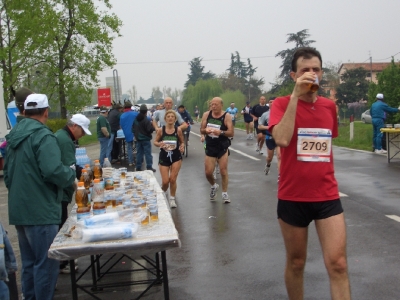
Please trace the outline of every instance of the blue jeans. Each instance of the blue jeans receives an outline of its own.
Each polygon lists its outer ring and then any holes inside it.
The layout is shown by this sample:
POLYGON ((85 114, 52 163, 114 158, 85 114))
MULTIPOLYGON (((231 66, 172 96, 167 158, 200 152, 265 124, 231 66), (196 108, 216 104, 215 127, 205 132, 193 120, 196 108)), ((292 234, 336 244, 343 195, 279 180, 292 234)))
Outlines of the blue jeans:
MULTIPOLYGON (((110 139, 105 137, 101 138, 98 138, 98 139, 100 143, 100 156, 99 161, 100 159, 100 165, 103 166, 104 159, 107 157, 108 146, 110 139)), ((110 161, 111 163, 111 160, 110 161)))
POLYGON ((128 157, 129 164, 133 164, 133 141, 129 142, 126 142, 127 145, 128 157))
POLYGON ((113 147, 113 143, 115 135, 116 134, 112 133, 110 134, 110 138, 108 142, 107 155, 107 157, 111 164, 112 159, 112 155, 111 155, 113 147))
POLYGON ((10 299, 9 290, 7 284, 2 280, 0 280, 0 300, 8 300, 10 299))
POLYGON ((136 169, 141 171, 141 167, 143 162, 143 156, 145 156, 146 162, 146 168, 148 169, 152 169, 153 162, 153 158, 151 152, 151 141, 137 141, 136 144, 137 149, 136 162, 136 169))
POLYGON ((26 300, 30 300, 34 299, 39 300, 53 299, 54 292, 59 272, 59 261, 48 258, 48 251, 58 231, 58 225, 48 225, 28 226, 16 225, 19 243, 22 265, 21 281, 23 294, 26 300))
POLYGON ((375 150, 381 150, 382 148, 382 141, 383 133, 379 130, 382 128, 384 128, 384 123, 383 119, 379 118, 374 118, 372 119, 373 129, 373 145, 375 150))

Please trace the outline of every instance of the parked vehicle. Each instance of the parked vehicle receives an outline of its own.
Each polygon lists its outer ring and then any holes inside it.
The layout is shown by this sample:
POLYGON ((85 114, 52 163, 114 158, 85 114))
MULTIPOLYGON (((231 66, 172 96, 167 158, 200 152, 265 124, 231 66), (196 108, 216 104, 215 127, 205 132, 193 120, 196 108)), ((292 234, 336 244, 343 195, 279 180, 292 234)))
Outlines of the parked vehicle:
POLYGON ((361 114, 361 121, 364 123, 372 124, 372 120, 371 118, 370 111, 369 109, 367 110, 361 114))

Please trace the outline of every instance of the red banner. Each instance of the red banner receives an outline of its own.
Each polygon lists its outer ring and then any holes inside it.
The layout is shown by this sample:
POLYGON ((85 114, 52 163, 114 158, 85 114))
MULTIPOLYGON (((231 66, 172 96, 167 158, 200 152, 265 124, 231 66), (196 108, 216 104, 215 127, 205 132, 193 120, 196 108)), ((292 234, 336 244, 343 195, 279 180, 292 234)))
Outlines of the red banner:
POLYGON ((111 106, 111 88, 98 88, 97 92, 98 100, 98 106, 111 106))

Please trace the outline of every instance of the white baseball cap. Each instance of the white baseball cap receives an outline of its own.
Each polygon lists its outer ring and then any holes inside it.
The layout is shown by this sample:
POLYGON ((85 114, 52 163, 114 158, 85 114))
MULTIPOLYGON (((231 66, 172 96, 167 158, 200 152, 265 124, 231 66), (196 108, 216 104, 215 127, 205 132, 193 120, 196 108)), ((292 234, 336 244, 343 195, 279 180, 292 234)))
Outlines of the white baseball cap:
POLYGON ((29 94, 24 103, 24 108, 25 110, 42 108, 46 108, 50 107, 49 105, 47 96, 44 94, 29 94))
POLYGON ((82 114, 74 114, 70 120, 74 123, 82 127, 82 128, 87 135, 91 135, 91 133, 89 130, 90 121, 87 117, 82 114))
POLYGON ((378 93, 376 96, 376 99, 384 99, 384 95, 382 93, 378 93))

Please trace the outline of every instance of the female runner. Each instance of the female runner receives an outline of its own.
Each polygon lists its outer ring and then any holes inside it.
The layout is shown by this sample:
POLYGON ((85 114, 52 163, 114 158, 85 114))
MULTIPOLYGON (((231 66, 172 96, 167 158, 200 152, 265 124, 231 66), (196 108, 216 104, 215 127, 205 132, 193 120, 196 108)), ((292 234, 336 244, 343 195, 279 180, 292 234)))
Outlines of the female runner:
POLYGON ((165 193, 170 187, 170 192, 169 203, 171 208, 177 208, 176 199, 176 193, 177 185, 176 181, 182 162, 182 154, 184 150, 184 141, 182 132, 180 128, 174 126, 177 119, 176 112, 172 110, 168 110, 165 114, 164 118, 166 123, 157 133, 154 143, 155 147, 160 147, 159 162, 159 167, 162 179, 162 189, 165 193))

